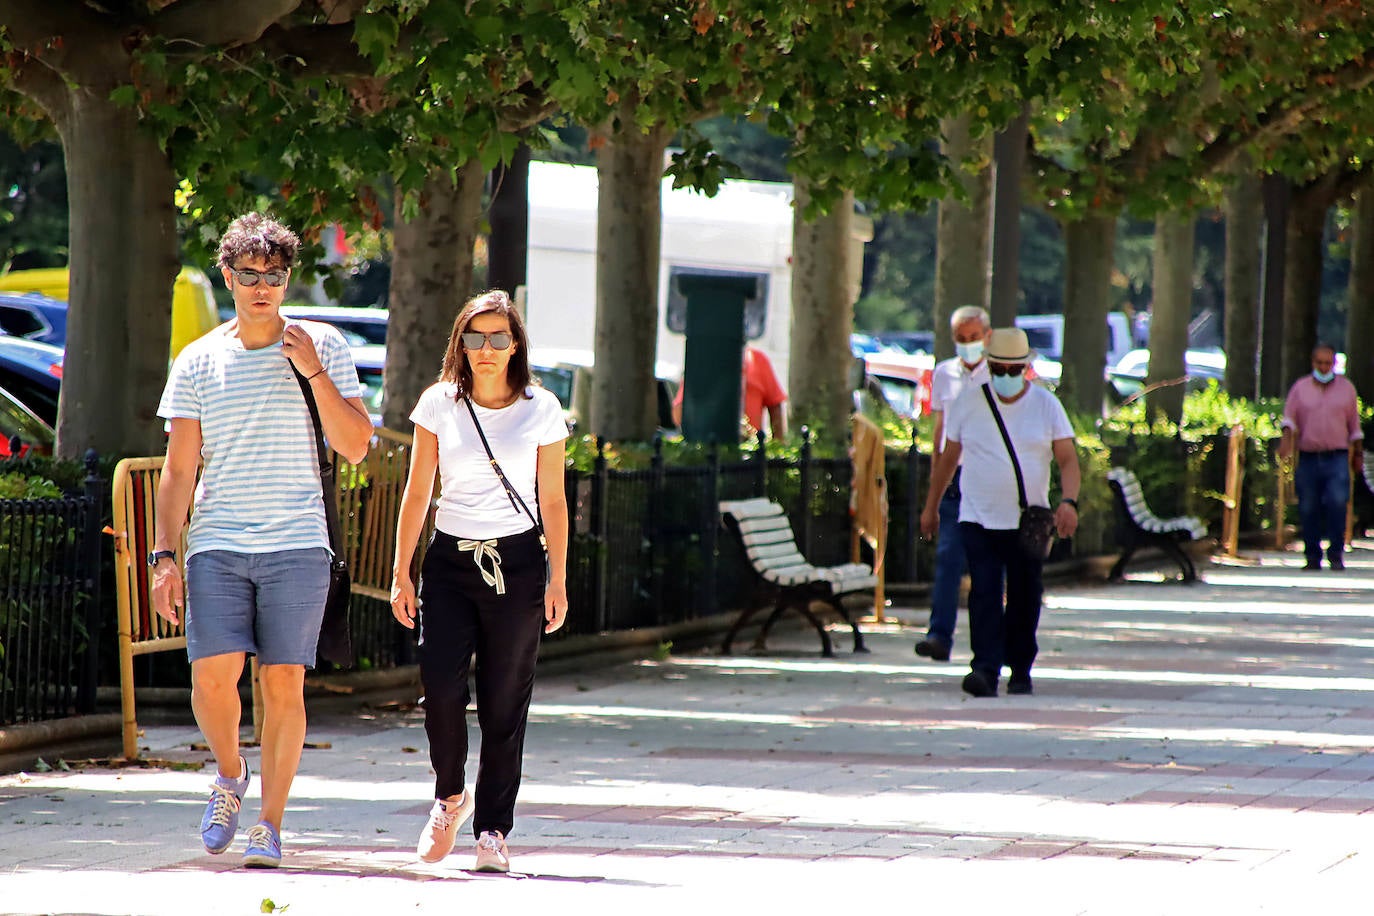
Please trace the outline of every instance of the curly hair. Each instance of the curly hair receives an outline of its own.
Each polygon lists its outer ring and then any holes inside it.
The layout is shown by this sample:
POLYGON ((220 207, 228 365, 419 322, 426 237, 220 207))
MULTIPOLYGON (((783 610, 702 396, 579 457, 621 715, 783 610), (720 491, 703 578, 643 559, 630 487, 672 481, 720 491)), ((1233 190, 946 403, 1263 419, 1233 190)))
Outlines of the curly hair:
POLYGON ((293 266, 300 244, 300 239, 294 232, 265 214, 252 212, 241 216, 232 221, 221 238, 217 263, 219 267, 232 269, 245 258, 262 257, 269 265, 288 269, 293 266))
POLYGON ((507 381, 513 390, 527 396, 526 390, 532 381, 528 353, 528 338, 519 313, 505 291, 497 289, 477 295, 466 302, 455 320, 438 381, 457 384, 457 399, 465 398, 472 392, 473 378, 466 352, 461 343, 461 335, 476 316, 489 313, 505 317, 508 321, 516 348, 507 365, 507 381))

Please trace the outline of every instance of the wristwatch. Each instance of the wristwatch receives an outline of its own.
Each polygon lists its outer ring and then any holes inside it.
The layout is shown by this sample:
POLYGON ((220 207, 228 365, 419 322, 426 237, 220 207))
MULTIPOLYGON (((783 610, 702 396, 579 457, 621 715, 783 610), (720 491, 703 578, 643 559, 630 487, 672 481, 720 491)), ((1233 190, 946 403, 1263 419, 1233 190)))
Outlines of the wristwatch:
POLYGON ((1065 497, 1061 499, 1061 503, 1066 503, 1070 505, 1077 510, 1078 506, 1078 501, 1074 498, 1065 497))
POLYGON ((154 550, 147 555, 147 563, 150 568, 155 567, 159 560, 163 558, 169 558, 174 560, 176 557, 176 552, 173 550, 154 550))

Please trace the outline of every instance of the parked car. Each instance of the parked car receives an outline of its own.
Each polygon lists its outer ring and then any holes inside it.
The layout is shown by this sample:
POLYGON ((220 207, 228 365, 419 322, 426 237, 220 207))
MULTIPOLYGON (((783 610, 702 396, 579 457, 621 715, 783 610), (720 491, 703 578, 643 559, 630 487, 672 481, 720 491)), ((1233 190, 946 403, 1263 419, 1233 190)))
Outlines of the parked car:
POLYGON ((935 345, 934 341, 935 336, 933 331, 884 331, 875 332, 871 335, 878 345, 889 350, 898 350, 913 355, 918 353, 933 354, 935 345))
POLYGON ((0 332, 13 336, 61 347, 65 347, 67 315, 67 303, 38 293, 0 293, 0 332))
MULTIPOLYGON (((557 396, 564 409, 565 419, 571 432, 577 433, 579 426, 585 427, 585 421, 590 409, 594 353, 588 349, 536 348, 530 350, 530 361, 532 373, 542 385, 557 396)), ((677 429, 672 417, 672 405, 682 373, 680 367, 665 361, 656 363, 658 422, 660 428, 666 430, 677 429)))
POLYGON ((32 453, 52 455, 55 441, 55 432, 51 425, 45 422, 19 399, 4 388, 0 386, 0 458, 19 457, 32 453))
MULTIPOLYGON (((1150 354, 1149 349, 1137 349, 1129 352, 1114 366, 1108 368, 1106 374, 1109 385, 1108 396, 1119 402, 1135 396, 1144 390, 1148 373, 1150 354)), ((1190 349, 1185 352, 1185 371, 1188 391, 1204 388, 1210 380, 1224 381, 1226 362, 1225 352, 1218 349, 1190 349)))
POLYGON ((325 322, 338 328, 352 348, 370 346, 385 347, 389 314, 389 310, 371 307, 333 307, 302 304, 285 304, 280 310, 281 314, 288 317, 325 322))
POLYGON ((47 344, 8 335, 0 335, 0 385, 49 425, 55 428, 64 354, 64 349, 47 344))
POLYGON ((864 359, 867 382, 877 384, 890 407, 903 416, 919 417, 930 413, 931 378, 935 362, 934 357, 927 354, 912 355, 892 352, 865 354, 864 359))
MULTIPOLYGON (((209 279, 202 270, 192 267, 183 267, 174 282, 171 303, 171 330, 170 355, 173 359, 186 344, 213 329, 219 320, 209 279)), ((18 293, 40 293, 61 305, 64 310, 61 341, 47 341, 65 346, 65 309, 69 294, 69 269, 63 267, 19 270, 0 275, 0 290, 18 293)))

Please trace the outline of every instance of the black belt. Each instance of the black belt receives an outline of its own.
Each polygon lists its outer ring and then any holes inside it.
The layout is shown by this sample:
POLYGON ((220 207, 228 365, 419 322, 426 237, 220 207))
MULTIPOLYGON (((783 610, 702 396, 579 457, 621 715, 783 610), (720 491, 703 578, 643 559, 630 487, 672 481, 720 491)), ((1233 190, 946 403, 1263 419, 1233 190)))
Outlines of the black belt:
POLYGON ((1304 450, 1300 451, 1300 456, 1321 457, 1336 455, 1344 455, 1348 454, 1348 448, 1317 451, 1304 450))

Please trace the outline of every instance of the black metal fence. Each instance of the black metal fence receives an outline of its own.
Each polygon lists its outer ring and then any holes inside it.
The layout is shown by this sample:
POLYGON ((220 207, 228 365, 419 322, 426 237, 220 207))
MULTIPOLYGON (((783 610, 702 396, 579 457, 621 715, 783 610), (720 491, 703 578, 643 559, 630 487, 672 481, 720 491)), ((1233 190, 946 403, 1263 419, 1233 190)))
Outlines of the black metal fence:
POLYGON ((101 525, 105 488, 94 453, 89 453, 86 462, 88 473, 83 494, 59 499, 0 500, 0 726, 93 712, 95 703, 102 617, 100 578, 101 525))

